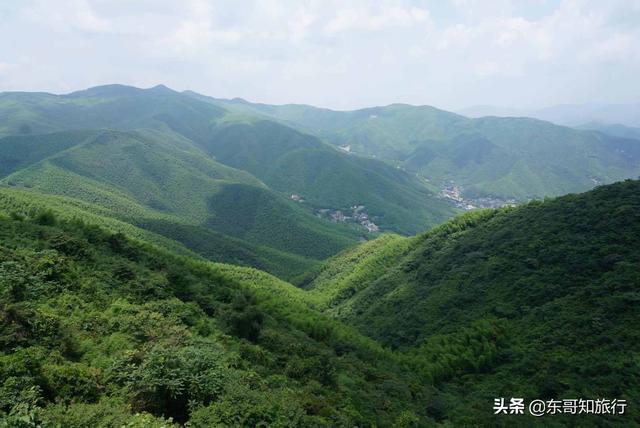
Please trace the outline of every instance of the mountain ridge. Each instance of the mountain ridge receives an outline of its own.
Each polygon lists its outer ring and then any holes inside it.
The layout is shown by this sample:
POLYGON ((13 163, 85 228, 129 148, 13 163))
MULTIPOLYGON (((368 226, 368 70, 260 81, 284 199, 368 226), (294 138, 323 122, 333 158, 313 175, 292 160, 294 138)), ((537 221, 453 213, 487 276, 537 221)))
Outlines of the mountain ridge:
MULTIPOLYGON (((622 144, 618 137, 578 130, 539 119, 522 117, 518 118, 485 117, 472 119, 428 106, 415 106, 399 104, 348 111, 335 111, 299 105, 276 105, 254 104, 244 101, 240 110, 260 113, 313 134, 337 147, 366 156, 376 157, 400 168, 408 168, 433 183, 435 188, 445 189, 455 185, 471 204, 487 198, 504 203, 512 199, 523 201, 590 189, 595 184, 607 183, 640 175, 640 164, 636 155, 631 154, 632 165, 617 153, 617 145, 622 144), (495 157, 477 158, 461 169, 454 163, 456 140, 467 139, 471 144, 477 135, 495 146, 495 157), (539 170, 542 164, 547 170, 539 170), (560 159, 569 161, 569 166, 560 159), (501 175, 494 174, 501 169, 501 175)), ((223 106, 236 105, 228 101, 208 98, 210 102, 223 106)), ((208 97, 200 96, 203 101, 208 97)))
MULTIPOLYGON (((299 205, 314 215, 319 210, 340 211, 363 202, 357 200, 362 198, 381 228, 406 233, 413 233, 442 221, 457 212, 455 207, 437 197, 425 183, 402 171, 394 172, 387 165, 351 156, 316 138, 259 116, 237 113, 166 88, 141 89, 122 85, 107 85, 62 96, 47 96, 39 105, 38 96, 28 95, 35 101, 19 105, 27 112, 19 112, 0 103, 0 117, 7 116, 4 126, 5 133, 18 133, 35 135, 43 132, 95 127, 127 132, 134 131, 171 144, 181 144, 185 149, 203 152, 232 167, 245 169, 264 182, 277 183, 277 192, 287 198, 300 194, 308 203, 299 205), (356 178, 353 186, 347 181, 319 182, 313 177, 301 175, 293 176, 283 173, 295 166, 297 160, 289 155, 296 151, 322 170, 331 170, 338 176, 356 178), (375 177, 383 175, 385 179, 377 185, 368 185, 367 175, 375 177), (280 169, 267 174, 263 169, 270 163, 277 163, 280 169), (421 196, 396 198, 394 194, 408 194, 421 196), (369 203, 365 200, 371 196, 375 197, 369 203), (223 156, 233 152, 235 157, 223 156)), ((364 231, 355 221, 353 226, 364 231)), ((327 180, 327 174, 317 179, 327 180)))

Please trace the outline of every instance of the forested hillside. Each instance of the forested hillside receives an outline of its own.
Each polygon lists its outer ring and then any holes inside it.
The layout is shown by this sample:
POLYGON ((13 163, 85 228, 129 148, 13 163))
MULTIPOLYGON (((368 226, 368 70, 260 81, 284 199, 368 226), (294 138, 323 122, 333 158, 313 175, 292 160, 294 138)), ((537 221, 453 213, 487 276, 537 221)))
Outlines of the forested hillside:
POLYGON ((429 420, 423 405, 434 388, 405 371, 394 356, 346 327, 323 318, 305 306, 268 292, 277 286, 277 279, 241 268, 218 266, 182 258, 79 221, 62 221, 46 210, 27 218, 15 211, 11 218, 0 216, 0 416, 8 426, 114 426, 159 427, 188 422, 193 426, 363 426, 422 423, 429 420))
POLYGON ((248 265, 271 271, 289 278, 306 270, 316 261, 325 258, 354 243, 359 235, 357 231, 319 219, 292 202, 272 191, 249 173, 226 166, 210 159, 193 146, 182 147, 148 132, 99 131, 90 134, 82 133, 84 139, 69 139, 60 133, 18 139, 49 151, 48 156, 40 160, 34 156, 23 159, 18 158, 21 152, 11 150, 17 138, 0 139, 0 146, 7 149, 0 157, 17 159, 24 166, 1 180, 0 184, 15 188, 36 190, 41 193, 70 197, 94 205, 101 213, 144 228, 180 242, 197 253, 213 260, 248 265), (76 145, 58 147, 50 143, 59 141, 73 141, 76 145), (277 267, 285 260, 290 266, 277 267))
POLYGON ((493 398, 503 396, 538 398, 599 397, 624 399, 634 404, 640 397, 637 323, 640 317, 636 303, 640 277, 640 181, 626 181, 585 193, 508 209, 469 213, 412 239, 388 235, 346 251, 331 259, 299 288, 257 270, 197 260, 143 242, 154 237, 132 225, 126 232, 137 237, 136 241, 112 230, 122 226, 105 216, 102 227, 91 225, 102 218, 58 197, 44 196, 35 202, 19 198, 26 191, 4 190, 0 195, 0 413, 11 424, 81 427, 91 425, 167 426, 188 421, 191 426, 231 425, 310 426, 431 426, 435 424, 501 426, 628 425, 640 417, 631 404, 626 415, 604 417, 564 415, 538 419, 515 415, 498 418, 492 414, 493 398), (59 209, 69 203, 66 216, 42 208, 48 204, 59 209))
POLYGON ((316 279, 309 292, 328 293, 327 313, 358 328, 362 332, 388 346, 430 361, 424 365, 439 364, 449 378, 439 398, 447 415, 461 414, 474 415, 467 422, 483 420, 482 404, 494 396, 555 397, 583 396, 622 397, 633 403, 640 399, 639 333, 635 327, 640 319, 637 302, 640 280, 640 181, 627 181, 598 188, 590 192, 508 209, 475 212, 460 217, 406 242, 388 241, 377 245, 388 254, 380 260, 375 257, 376 243, 367 243, 374 250, 354 264, 353 250, 335 258, 316 279), (481 348, 492 342, 497 348, 474 356, 464 349, 470 342, 481 348), (496 330, 493 338, 473 339, 473 332, 493 325, 496 330), (447 353, 466 359, 466 363, 455 362, 447 353), (348 281, 352 275, 358 275, 357 281, 348 281), (476 373, 462 375, 470 369, 476 373))
MULTIPOLYGON (((42 160, 77 143, 79 130, 113 130, 144 140, 146 148, 138 148, 146 157, 146 172, 156 173, 168 165, 166 156, 147 154, 146 150, 156 150, 149 142, 161 143, 163 150, 180 151, 179 157, 189 156, 219 171, 224 165, 234 167, 236 175, 246 172, 241 181, 246 182, 251 174, 287 200, 296 194, 305 202, 299 205, 310 215, 322 210, 347 212, 354 206, 364 206, 369 220, 382 229, 410 235, 442 222, 457 212, 454 206, 437 197, 427 183, 413 175, 380 162, 348 155, 310 135, 301 133, 258 114, 231 110, 161 86, 143 89, 119 85, 106 85, 64 95, 10 92, 0 94, 0 136, 8 136, 0 145, 12 149, 20 144, 23 148, 10 155, 0 155, 0 173, 7 174, 36 161, 42 160), (216 157, 217 164, 209 157, 216 157)), ((156 193, 151 201, 163 210, 168 203, 183 204, 183 200, 174 198, 173 188, 162 199, 156 193)), ((104 156, 111 148, 105 143, 100 152, 86 152, 87 156, 104 156)), ((347 222, 366 234, 366 229, 357 220, 347 222)), ((177 177, 169 175, 165 184, 174 187, 178 186, 169 180, 177 177)), ((111 161, 122 153, 107 153, 111 161)), ((137 156, 141 154, 131 149, 126 155, 137 156)), ((84 144, 85 149, 98 149, 95 145, 84 144)), ((130 177, 148 182, 149 177, 130 177)), ((111 167, 121 170, 117 163, 111 167)), ((196 205, 201 205, 206 202, 201 200, 196 205)))
POLYGON ((456 212, 450 203, 438 198, 417 178, 389 165, 377 160, 345 155, 315 138, 274 122, 262 120, 252 124, 233 123, 220 127, 202 147, 220 162, 250 172, 274 189, 287 194, 296 194, 304 199, 304 204, 316 209, 335 208, 348 212, 352 206, 362 205, 370 217, 384 229, 406 234, 411 234, 440 223, 456 212))
POLYGON ((487 117, 472 119, 428 106, 415 106, 400 104, 349 111, 335 111, 303 105, 284 105, 280 106, 250 103, 243 100, 223 100, 207 98, 191 93, 194 98, 208 101, 213 104, 248 114, 261 114, 320 137, 334 145, 349 149, 355 153, 384 159, 426 178, 436 187, 459 186, 465 198, 471 200, 488 197, 503 200, 515 199, 520 201, 588 190, 596 185, 628 178, 636 178, 640 173, 640 141, 624 136, 577 130, 534 119, 506 117, 487 117))
POLYGON ((0 428, 640 428, 640 1, 623 0, 333 0, 136 0, 0 1, 0 428))

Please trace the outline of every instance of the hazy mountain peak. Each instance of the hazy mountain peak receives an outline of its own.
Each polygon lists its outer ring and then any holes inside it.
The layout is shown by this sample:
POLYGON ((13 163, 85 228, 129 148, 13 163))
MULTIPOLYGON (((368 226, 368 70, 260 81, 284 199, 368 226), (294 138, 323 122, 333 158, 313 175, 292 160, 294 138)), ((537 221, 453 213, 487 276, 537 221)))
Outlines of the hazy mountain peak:
POLYGON ((159 84, 157 85, 152 87, 148 89, 147 90, 147 91, 159 93, 176 93, 178 92, 170 88, 163 84, 159 84))
POLYGON ((73 92, 66 95, 70 97, 95 96, 122 95, 127 94, 131 94, 142 91, 142 89, 132 86, 125 85, 121 84, 109 84, 105 85, 101 85, 73 92))

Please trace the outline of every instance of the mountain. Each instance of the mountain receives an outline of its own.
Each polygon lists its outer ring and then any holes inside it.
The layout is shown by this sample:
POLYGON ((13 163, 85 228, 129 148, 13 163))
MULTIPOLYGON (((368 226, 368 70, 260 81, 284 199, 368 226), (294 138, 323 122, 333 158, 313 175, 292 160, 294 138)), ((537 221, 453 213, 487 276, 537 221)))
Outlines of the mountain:
POLYGON ((2 159, 9 155, 24 166, 1 180, 0 184, 15 188, 30 189, 41 193, 65 196, 86 202, 106 210, 108 215, 178 241, 194 251, 211 259, 258 267, 289 277, 309 269, 315 260, 323 259, 356 242, 357 232, 317 218, 270 189, 250 174, 218 163, 192 146, 182 146, 172 140, 157 138, 150 132, 95 131, 75 140, 73 147, 60 146, 54 154, 52 141, 71 141, 65 133, 48 134, 31 139, 25 136, 0 139, 0 147, 10 147, 18 141, 32 147, 40 143, 46 147, 50 156, 40 159, 34 155, 27 159, 18 159, 18 152, 2 151, 8 155, 0 155, 0 165, 8 162, 2 159))
POLYGON ((476 105, 474 106, 468 107, 455 111, 459 114, 471 118, 477 118, 490 116, 503 117, 533 117, 534 110, 521 108, 512 108, 488 105, 476 105))
POLYGON ((142 89, 121 85, 106 85, 64 95, 58 95, 42 93, 7 92, 0 94, 0 135, 39 134, 62 130, 107 128, 125 130, 152 128, 175 132, 191 139, 200 138, 207 133, 215 120, 224 116, 225 111, 219 107, 189 99, 163 86, 158 86, 148 89, 142 89))
MULTIPOLYGON (((493 195, 504 198, 513 198, 524 200, 587 190, 596 185, 614 182, 626 178, 636 178, 640 172, 640 145, 638 141, 619 138, 587 131, 578 131, 533 119, 521 118, 489 118, 474 119, 472 124, 473 134, 456 138, 448 149, 453 151, 453 155, 445 157, 444 168, 456 168, 464 178, 460 179, 467 188, 470 195, 493 195), (474 150, 469 149, 469 145, 473 145, 474 150)), ((437 171, 438 160, 430 162, 437 171)))
POLYGON ((500 107, 484 105, 471 107, 459 110, 458 113, 466 116, 476 118, 488 116, 511 117, 529 117, 552 122, 556 124, 574 127, 591 122, 607 124, 620 124, 632 127, 640 127, 640 104, 636 103, 624 104, 605 104, 591 103, 589 104, 568 104, 558 105, 537 109, 521 109, 500 107))
MULTIPOLYGON (((440 223, 458 212, 453 205, 436 196, 428 184, 411 174, 378 161, 348 155, 310 135, 305 134, 257 114, 230 109, 160 86, 148 89, 141 89, 119 85, 107 85, 65 95, 30 93, 0 93, 0 117, 3 124, 0 133, 11 137, 14 145, 46 133, 58 136, 62 133, 109 129, 124 132, 132 132, 181 149, 198 157, 214 157, 220 163, 249 173, 282 197, 305 201, 297 205, 309 214, 341 218, 338 210, 350 219, 351 228, 365 234, 369 233, 352 214, 352 207, 362 206, 373 231, 378 228, 409 234, 440 223), (301 166, 313 166, 307 170, 301 166)), ((185 207, 183 200, 173 198, 173 193, 168 201, 154 200, 160 209, 165 203, 185 207)), ((6 164, 16 161, 5 159, 6 164)))
POLYGON ((640 420, 639 412, 631 404, 626 415, 556 415, 552 420, 513 415, 497 420, 491 407, 496 397, 537 399, 604 398, 638 402, 640 395, 638 288, 640 284, 640 181, 596 185, 639 174, 640 144, 627 129, 577 130, 530 118, 470 118, 426 106, 393 105, 343 113, 301 105, 271 106, 176 92, 162 86, 146 89, 109 85, 69 94, 0 93, 0 421, 9 426, 395 426, 626 426, 640 420), (458 210, 453 205, 485 200, 505 202, 580 191, 595 186, 591 191, 494 210, 476 210, 449 220, 458 210))
MULTIPOLYGON (((400 104, 350 111, 334 111, 301 105, 288 105, 278 106, 250 103, 243 100, 208 99, 209 103, 245 114, 259 114, 315 135, 332 144, 360 155, 378 158, 427 180, 432 189, 459 189, 462 197, 469 203, 482 206, 488 198, 500 203, 527 200, 587 190, 598 184, 609 183, 623 179, 637 177, 640 172, 639 142, 597 132, 577 130, 530 118, 509 118, 487 117, 473 119, 427 106, 415 106, 400 104)), ((194 98, 207 101, 206 97, 191 94, 194 98)))
POLYGON ((605 124, 597 122, 591 122, 576 127, 579 129, 600 131, 605 134, 617 137, 631 139, 640 140, 640 127, 629 127, 624 125, 618 124, 605 124))
POLYGON ((544 108, 536 111, 532 116, 545 120, 570 126, 576 126, 590 122, 598 122, 610 124, 614 124, 618 123, 628 126, 636 127, 640 126, 640 103, 626 104, 594 104, 572 105, 561 105, 544 108))
MULTIPOLYGON (((640 367, 633 362, 640 349, 639 332, 634 327, 640 319, 637 302, 640 283, 638 264, 640 257, 640 181, 629 180, 590 191, 512 208, 468 213, 414 238, 381 238, 331 259, 307 287, 319 306, 328 314, 355 327, 374 339, 423 361, 423 367, 444 382, 440 401, 444 419, 452 418, 454 425, 493 425, 487 406, 492 397, 566 398, 571 397, 618 397, 634 403, 640 396, 640 367)), ((571 418, 559 418, 554 423, 572 425, 571 418)), ((639 414, 635 410, 628 420, 637 420, 639 414)))
POLYGON ((468 118, 428 106, 412 106, 404 104, 395 104, 384 107, 375 107, 352 111, 336 111, 304 105, 281 105, 253 104, 243 100, 222 100, 198 96, 197 99, 208 100, 217 105, 243 113, 260 114, 278 120, 324 139, 336 146, 349 146, 350 151, 364 155, 396 160, 402 158, 413 146, 413 141, 427 137, 436 139, 443 138, 460 123, 466 123, 468 118))
POLYGON ((423 228, 433 226, 452 216, 455 211, 451 204, 438 198, 417 178, 404 171, 377 160, 345 155, 314 137, 304 134, 272 121, 261 120, 251 124, 235 123, 220 127, 202 147, 218 161, 242 170, 248 171, 265 182, 270 188, 288 195, 298 195, 304 199, 304 204, 318 210, 329 208, 342 210, 349 216, 354 206, 361 206, 369 218, 382 228, 406 234, 412 234, 423 228))
POLYGON ((36 135, 23 135, 0 138, 0 177, 4 177, 19 169, 42 160, 59 152, 75 146, 95 134, 90 131, 70 131, 56 133, 36 135))

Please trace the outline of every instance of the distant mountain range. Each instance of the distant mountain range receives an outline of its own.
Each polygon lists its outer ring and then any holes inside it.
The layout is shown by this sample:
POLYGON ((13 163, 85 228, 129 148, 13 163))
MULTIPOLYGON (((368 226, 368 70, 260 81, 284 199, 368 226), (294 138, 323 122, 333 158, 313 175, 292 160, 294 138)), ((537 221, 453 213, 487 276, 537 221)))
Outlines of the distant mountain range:
POLYGON ((640 140, 640 127, 631 127, 623 125, 617 124, 605 124, 598 122, 589 122, 577 127, 578 129, 593 130, 601 132, 609 135, 623 138, 640 140))
POLYGON ((190 95, 239 113, 261 115, 314 135, 335 146, 359 155, 377 158, 424 178, 436 190, 448 187, 459 187, 463 198, 478 206, 479 200, 520 201, 586 190, 596 185, 636 176, 640 173, 640 143, 633 138, 575 129, 536 119, 515 117, 487 117, 472 119, 428 106, 415 106, 400 104, 350 111, 335 111, 303 105, 285 105, 279 106, 250 103, 241 99, 227 100, 213 99, 190 93, 190 95))
POLYGON ((475 106, 459 110, 458 113, 466 116, 475 118, 487 116, 510 117, 529 117, 552 122, 556 124, 575 127, 591 123, 600 123, 608 125, 618 124, 633 127, 640 127, 640 102, 631 104, 570 104, 553 106, 539 109, 517 109, 483 105, 475 106))

